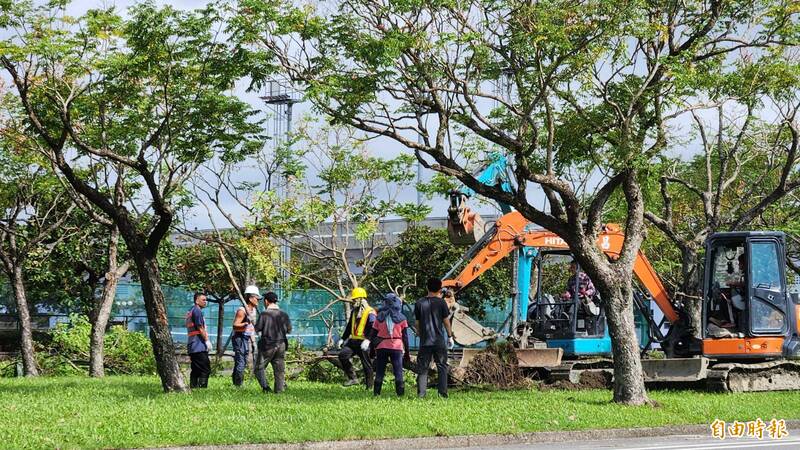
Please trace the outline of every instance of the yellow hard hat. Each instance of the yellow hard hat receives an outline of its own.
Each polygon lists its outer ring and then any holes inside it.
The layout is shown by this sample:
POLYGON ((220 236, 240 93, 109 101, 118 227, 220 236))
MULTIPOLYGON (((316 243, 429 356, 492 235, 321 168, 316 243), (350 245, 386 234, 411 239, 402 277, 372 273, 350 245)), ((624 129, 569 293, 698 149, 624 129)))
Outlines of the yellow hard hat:
POLYGON ((352 290, 351 295, 351 299, 367 298, 367 294, 366 290, 360 287, 357 287, 352 290))

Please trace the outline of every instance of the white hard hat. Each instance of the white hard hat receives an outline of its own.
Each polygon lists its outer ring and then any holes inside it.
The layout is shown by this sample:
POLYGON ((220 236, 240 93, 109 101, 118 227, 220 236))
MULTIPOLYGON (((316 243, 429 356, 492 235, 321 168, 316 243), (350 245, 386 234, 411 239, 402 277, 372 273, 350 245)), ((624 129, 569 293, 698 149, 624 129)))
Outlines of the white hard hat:
POLYGON ((244 295, 248 295, 252 294, 253 295, 260 296, 259 290, 257 286, 253 285, 249 285, 251 286, 247 286, 244 292, 244 295))

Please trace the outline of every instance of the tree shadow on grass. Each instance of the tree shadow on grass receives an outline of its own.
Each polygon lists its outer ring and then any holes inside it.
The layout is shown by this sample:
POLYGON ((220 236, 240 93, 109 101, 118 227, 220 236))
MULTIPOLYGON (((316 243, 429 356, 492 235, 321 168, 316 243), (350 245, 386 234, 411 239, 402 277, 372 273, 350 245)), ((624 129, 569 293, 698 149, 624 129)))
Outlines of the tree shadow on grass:
POLYGON ((614 405, 613 400, 595 399, 590 399, 571 396, 565 399, 565 401, 576 404, 581 404, 593 406, 607 406, 614 405))
POLYGON ((152 397, 164 393, 159 380, 137 379, 127 379, 121 382, 115 382, 112 375, 101 380, 89 378, 81 379, 77 378, 63 379, 48 379, 42 383, 27 383, 23 382, 6 384, 2 389, 6 393, 29 396, 43 396, 50 395, 56 392, 71 390, 90 391, 92 396, 100 398, 111 396, 118 396, 122 393, 131 396, 141 398, 152 397))
MULTIPOLYGON (((305 383, 288 382, 286 391, 280 394, 268 393, 263 393, 258 385, 247 385, 240 391, 242 395, 268 399, 285 397, 290 398, 306 403, 328 403, 332 401, 356 401, 373 397, 372 390, 368 390, 363 386, 344 387, 336 384, 328 385, 309 385, 305 383)), ((384 397, 394 396, 393 387, 384 386, 384 397)), ((207 392, 212 395, 218 388, 207 392)), ((409 397, 408 391, 405 396, 409 397)))

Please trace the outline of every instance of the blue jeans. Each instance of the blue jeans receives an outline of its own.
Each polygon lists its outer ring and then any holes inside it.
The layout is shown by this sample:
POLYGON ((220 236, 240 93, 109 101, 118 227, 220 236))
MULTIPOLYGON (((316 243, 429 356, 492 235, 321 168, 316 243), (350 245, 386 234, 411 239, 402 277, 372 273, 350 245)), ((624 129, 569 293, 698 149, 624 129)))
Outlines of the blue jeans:
POLYGON ((232 376, 234 386, 241 386, 243 382, 244 374, 246 367, 250 349, 250 338, 241 333, 235 333, 232 339, 232 344, 234 351, 234 366, 232 376))
POLYGON ((374 395, 380 395, 383 382, 388 362, 391 361, 395 382, 395 391, 398 396, 404 395, 404 388, 403 367, 402 363, 403 359, 403 350, 379 349, 377 351, 374 391, 374 395))

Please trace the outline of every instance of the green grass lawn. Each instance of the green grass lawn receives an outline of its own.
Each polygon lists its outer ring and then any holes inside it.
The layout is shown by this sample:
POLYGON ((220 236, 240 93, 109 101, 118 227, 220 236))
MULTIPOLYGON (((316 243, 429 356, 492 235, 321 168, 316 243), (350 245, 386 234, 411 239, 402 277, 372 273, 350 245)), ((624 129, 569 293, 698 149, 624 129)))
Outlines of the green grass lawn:
POLYGON ((287 392, 279 396, 262 394, 252 379, 241 391, 231 388, 228 378, 211 378, 210 388, 187 395, 161 393, 159 380, 154 377, 109 377, 103 380, 75 378, 0 379, 0 448, 134 447, 201 444, 273 443, 302 441, 523 432, 711 423, 716 417, 727 421, 777 418, 800 419, 800 393, 715 394, 690 391, 653 391, 650 396, 661 405, 657 407, 627 407, 610 404, 611 393, 607 391, 454 391, 448 400, 438 399, 434 392, 422 401, 410 395, 397 399, 388 383, 383 398, 375 399, 362 388, 304 382, 291 382, 287 392))

